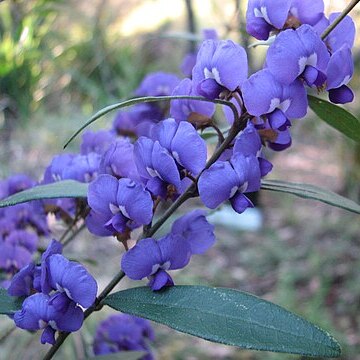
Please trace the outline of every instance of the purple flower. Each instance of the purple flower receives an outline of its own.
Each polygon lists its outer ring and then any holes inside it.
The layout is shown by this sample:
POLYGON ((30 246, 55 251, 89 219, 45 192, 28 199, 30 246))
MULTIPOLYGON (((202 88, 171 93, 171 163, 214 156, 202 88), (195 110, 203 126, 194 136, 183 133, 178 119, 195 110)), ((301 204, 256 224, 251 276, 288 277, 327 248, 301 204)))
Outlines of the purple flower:
POLYGON ((200 198, 207 207, 211 208, 215 208, 225 201, 229 199, 233 208, 236 212, 241 213, 248 207, 253 207, 253 203, 243 194, 249 192, 254 192, 259 190, 261 177, 271 171, 272 165, 260 156, 261 143, 258 134, 253 125, 249 123, 246 129, 243 131, 235 142, 233 154, 229 161, 218 161, 202 173, 199 179, 198 186, 200 198))
POLYGON ((174 89, 181 80, 174 74, 162 72, 155 72, 147 75, 145 77, 139 86, 135 91, 136 96, 164 96, 171 95, 174 89))
POLYGON ((150 324, 147 320, 124 314, 118 314, 110 316, 99 324, 97 328, 93 345, 94 355, 101 355, 125 351, 144 350, 149 353, 141 359, 145 360, 152 360, 153 358, 148 345, 148 341, 154 341, 154 332, 150 324))
POLYGON ((31 331, 35 331, 40 329, 44 329, 41 339, 41 343, 46 344, 44 343, 55 344, 55 330, 70 332, 78 330, 82 324, 84 316, 81 308, 63 294, 57 293, 51 296, 40 293, 37 293, 26 298, 22 305, 22 309, 14 314, 14 320, 17 327, 31 331))
POLYGON ((324 10, 323 0, 249 0, 246 16, 246 29, 249 34, 260 40, 264 40, 268 39, 270 32, 274 30, 281 30, 285 28, 296 27, 302 24, 307 24, 314 25, 319 21, 323 14, 324 10))
POLYGON ((215 242, 214 226, 207 221, 206 216, 206 211, 198 209, 196 209, 182 216, 175 221, 174 222, 171 229, 171 233, 174 235, 181 235, 185 240, 189 242, 191 249, 191 254, 202 254, 210 248, 215 242))
POLYGON ((100 168, 99 172, 103 174, 109 174, 118 178, 124 177, 129 178, 133 180, 138 180, 139 178, 136 166, 135 164, 133 151, 134 147, 132 143, 127 139, 118 139, 110 145, 109 149, 105 152, 103 156, 100 164, 100 168))
POLYGON ((115 135, 112 131, 104 130, 99 131, 95 132, 87 130, 82 136, 82 142, 80 146, 80 150, 82 155, 86 155, 93 152, 94 153, 102 154, 108 149, 110 145, 115 139, 115 135))
POLYGON ((213 99, 219 96, 223 90, 232 92, 241 86, 247 77, 248 71, 248 65, 246 52, 241 46, 229 40, 216 41, 212 40, 207 40, 202 43, 197 57, 197 61, 192 73, 194 91, 199 94, 208 98, 213 99))
POLYGON ((175 120, 170 118, 161 122, 154 127, 152 134, 152 139, 159 142, 161 146, 168 150, 179 165, 193 174, 196 175, 205 167, 207 153, 206 142, 201 137, 190 123, 184 122, 177 123, 175 120))
MULTIPOLYGON (((354 45, 355 35, 356 31, 354 21, 350 16, 346 16, 330 33, 324 40, 330 52, 333 53, 338 50, 344 45, 348 45, 351 49, 354 45)), ((321 35, 329 25, 335 21, 335 19, 342 13, 331 13, 328 20, 324 15, 314 27, 317 33, 321 35)))
POLYGON ((49 274, 50 283, 53 290, 57 290, 66 294, 68 298, 86 308, 91 306, 95 300, 97 292, 97 284, 95 280, 82 265, 74 261, 70 261, 60 254, 55 254, 46 259, 46 264, 49 274))
POLYGON ((173 119, 168 119, 161 122, 155 126, 152 132, 152 139, 144 137, 140 137, 134 146, 134 150, 135 160, 141 180, 145 184, 146 188, 156 196, 160 196, 163 198, 172 198, 184 190, 190 181, 182 170, 186 170, 194 174, 199 173, 205 165, 206 159, 206 144, 190 123, 182 121, 178 123, 173 119), (192 155, 196 153, 196 158, 192 155))
POLYGON ((17 246, 3 240, 0 240, 0 268, 10 273, 14 273, 31 262, 32 254, 29 250, 21 246, 17 246))
POLYGON ((7 179, 8 185, 8 196, 9 196, 16 193, 30 188, 35 186, 36 182, 25 174, 17 174, 12 176, 7 179))
MULTIPOLYGON (((206 121, 207 119, 212 117, 215 111, 215 104, 208 102, 192 100, 172 100, 170 110, 171 115, 178 121, 185 121, 189 120, 195 124, 197 119, 199 119, 201 125, 201 119, 206 121)), ((174 90, 173 95, 188 95, 192 96, 196 95, 192 87, 192 81, 189 79, 183 79, 180 83, 174 90)))
POLYGON ((18 229, 25 229, 30 226, 36 231, 38 235, 47 235, 49 232, 46 215, 42 204, 39 200, 26 203, 18 204, 10 207, 6 209, 6 218, 15 224, 18 229))
POLYGON ((116 233, 123 233, 127 230, 131 230, 136 227, 150 223, 152 216, 152 212, 153 202, 150 193, 144 189, 142 185, 132 180, 126 178, 118 179, 110 175, 101 175, 89 185, 88 196, 88 202, 95 216, 87 217, 87 224, 89 228, 95 235, 104 236, 112 235, 116 233))
POLYGON ((47 184, 62 180, 63 180, 63 172, 66 167, 69 166, 72 160, 75 156, 75 154, 62 154, 54 156, 50 164, 46 169, 44 175, 43 183, 47 184))
POLYGON ((312 27, 308 25, 303 25, 296 30, 290 29, 280 33, 276 38, 273 44, 269 47, 266 58, 266 62, 267 66, 270 71, 278 81, 286 85, 290 84, 297 78, 302 76, 309 86, 315 85, 321 86, 324 79, 323 75, 326 71, 330 56, 324 43, 312 27))
POLYGON ((63 170, 62 175, 62 179, 69 179, 76 180, 82 182, 90 182, 97 177, 99 169, 101 159, 101 155, 93 152, 86 155, 77 155, 72 158, 70 162, 63 170))
POLYGON ((15 246, 21 246, 27 249, 30 253, 34 253, 36 251, 38 242, 38 237, 35 233, 26 231, 27 230, 15 230, 9 234, 6 238, 6 242, 11 244, 15 246))
POLYGON ((342 104, 350 102, 354 99, 354 95, 351 89, 347 85, 352 77, 354 70, 354 65, 351 50, 348 45, 344 45, 333 53, 330 59, 327 69, 327 83, 326 90, 329 91, 329 96, 330 100, 334 103, 338 103, 342 104))
POLYGON ((35 291, 33 283, 35 274, 35 263, 31 263, 24 267, 18 272, 14 275, 8 288, 8 294, 12 296, 28 296, 35 291))
MULTIPOLYGON (((180 69, 185 76, 190 77, 191 77, 192 73, 192 71, 196 63, 197 53, 195 53, 191 52, 191 53, 186 54, 180 66, 180 69)), ((203 32, 203 40, 207 40, 210 39, 214 40, 218 40, 218 35, 216 30, 211 28, 207 28, 209 29, 203 29, 202 34, 203 32)))
POLYGON ((130 110, 126 111, 122 111, 118 112, 114 120, 113 125, 114 129, 118 134, 128 136, 128 135, 145 136, 149 136, 152 128, 155 124, 159 122, 163 117, 162 113, 158 107, 153 104, 148 104, 144 103, 133 106, 130 110))
POLYGON ((308 104, 306 91, 299 79, 288 85, 284 85, 277 81, 275 77, 267 68, 252 75, 249 79, 245 81, 242 87, 242 93, 245 106, 247 110, 250 114, 258 117, 266 115, 272 129, 278 129, 289 124, 288 119, 297 118, 301 118, 305 116, 307 112, 307 108, 308 104))
POLYGON ((172 286, 173 282, 170 275, 165 271, 179 269, 185 267, 189 262, 191 255, 191 247, 188 241, 180 235, 169 234, 158 241, 151 238, 144 239, 123 255, 121 263, 121 268, 129 278, 136 280, 140 280, 146 277, 150 280, 149 284, 154 291, 159 290, 165 286, 172 286))

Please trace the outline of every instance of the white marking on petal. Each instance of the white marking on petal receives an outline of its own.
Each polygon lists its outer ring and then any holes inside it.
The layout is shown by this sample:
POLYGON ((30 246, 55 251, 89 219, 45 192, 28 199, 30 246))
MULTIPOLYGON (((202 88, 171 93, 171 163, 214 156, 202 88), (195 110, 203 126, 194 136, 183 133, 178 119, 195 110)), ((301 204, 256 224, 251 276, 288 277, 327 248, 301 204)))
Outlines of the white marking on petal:
POLYGON ((63 289, 64 291, 68 297, 72 300, 73 300, 72 296, 69 290, 70 289, 64 288, 63 289))
POLYGON ((160 264, 156 264, 152 266, 152 269, 150 275, 152 275, 156 273, 160 267, 160 264))
POLYGON ((295 7, 291 7, 290 12, 294 17, 299 18, 298 9, 295 7))
POLYGON ((218 84, 223 85, 221 81, 219 71, 218 72, 217 68, 213 67, 212 69, 212 73, 215 80, 218 84))
POLYGON ((125 206, 119 206, 119 208, 122 214, 126 217, 130 219, 130 217, 125 208, 125 206))
POLYGON ((279 104, 278 109, 282 110, 285 113, 287 111, 291 104, 291 99, 287 99, 285 100, 279 104))
POLYGON ((239 189, 240 192, 243 193, 247 190, 248 186, 248 182, 246 181, 239 189))
POLYGON ((350 82, 351 76, 349 75, 347 75, 343 80, 338 87, 340 87, 344 85, 348 84, 349 80, 350 82))
POLYGON ((55 321, 53 320, 51 320, 47 323, 55 330, 59 330, 57 325, 55 321))
POLYGON ((222 82, 221 81, 219 72, 217 68, 213 67, 211 71, 209 69, 205 68, 204 69, 204 73, 205 79, 214 79, 218 84, 223 86, 222 82))
POLYGON ((39 327, 40 329, 44 329, 47 325, 47 324, 44 320, 40 319, 38 322, 39 327))
POLYGON ((169 261, 165 262, 165 263, 161 265, 161 269, 166 270, 168 270, 170 268, 171 264, 171 263, 172 262, 169 261))
POLYGON ((229 199, 230 198, 232 198, 234 196, 238 189, 238 186, 234 186, 231 190, 229 199))
POLYGON ((205 79, 213 79, 214 77, 213 73, 205 67, 204 69, 204 73, 205 79))
POLYGON ((268 111, 265 113, 270 113, 274 111, 280 104, 281 103, 279 98, 272 98, 271 101, 268 111))
POLYGON ((299 68, 299 75, 304 71, 306 66, 308 65, 311 66, 316 67, 317 63, 317 55, 318 54, 314 53, 307 57, 301 57, 298 62, 299 68))
POLYGON ((172 151, 172 154, 175 160, 181 165, 182 165, 180 161, 179 155, 176 151, 172 151))
POLYGON ((109 206, 111 213, 115 215, 116 214, 120 211, 119 207, 111 203, 110 202, 109 206))
POLYGON ((285 112, 287 111, 291 104, 291 99, 287 99, 281 102, 279 98, 272 98, 271 101, 268 111, 265 113, 272 113, 275 109, 279 109, 285 112))
POLYGON ((254 9, 254 15, 257 17, 265 18, 263 19, 268 23, 272 25, 272 24, 267 13, 267 8, 264 6, 259 9, 257 8, 254 9))
POLYGON ((146 169, 148 173, 151 177, 157 177, 158 175, 157 171, 156 171, 153 169, 149 167, 146 167, 146 169))

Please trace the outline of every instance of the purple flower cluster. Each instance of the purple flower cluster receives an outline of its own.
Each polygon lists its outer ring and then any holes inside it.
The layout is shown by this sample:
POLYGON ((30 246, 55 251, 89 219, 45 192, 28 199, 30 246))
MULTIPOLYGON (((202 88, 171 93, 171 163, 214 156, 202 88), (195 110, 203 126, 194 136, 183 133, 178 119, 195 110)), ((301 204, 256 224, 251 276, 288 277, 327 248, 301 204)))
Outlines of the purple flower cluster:
POLYGON ((62 249, 62 245, 58 242, 53 240, 41 257, 41 263, 38 265, 31 263, 21 269, 13 278, 8 289, 8 295, 26 297, 22 305, 22 309, 16 312, 13 317, 15 323, 17 327, 31 331, 42 330, 41 343, 55 344, 55 331, 61 331, 72 332, 77 330, 81 327, 84 317, 83 311, 80 306, 85 308, 89 307, 94 303, 97 292, 97 285, 94 279, 83 266, 76 262, 70 261, 61 255, 62 249))
MULTIPOLYGON (((46 216, 41 202, 29 202, 31 203, 20 204, 12 207, 2 208, 0 211, 0 261, 1 283, 4 288, 8 287, 11 277, 23 267, 30 263, 33 255, 37 249, 39 235, 47 235, 49 232, 46 216)), ((10 177, 4 180, 0 181, 0 199, 4 198, 14 194, 20 191, 28 189, 36 185, 36 182, 24 174, 19 174, 10 177)))
POLYGON ((351 51, 355 36, 355 26, 353 21, 348 15, 323 41, 321 35, 327 27, 338 17, 340 13, 333 13, 327 18, 324 13, 324 7, 323 0, 308 1, 288 0, 284 1, 260 0, 250 0, 248 4, 247 17, 247 31, 257 39, 266 40, 272 33, 274 38, 267 52, 264 69, 252 75, 243 85, 241 89, 245 107, 250 114, 256 117, 254 122, 264 140, 273 150, 282 150, 291 145, 291 138, 289 130, 292 118, 300 118, 305 116, 308 106, 305 87, 315 88, 319 91, 327 90, 331 102, 343 104, 352 101, 354 97, 352 90, 348 87, 354 68, 351 51))
POLYGON ((93 350, 95 355, 102 355, 120 352, 131 351, 145 351, 147 354, 142 357, 142 360, 152 360, 154 358, 150 351, 149 342, 154 341, 155 337, 154 332, 148 320, 125 314, 118 314, 116 315, 111 315, 100 323, 97 327, 93 345, 93 350))

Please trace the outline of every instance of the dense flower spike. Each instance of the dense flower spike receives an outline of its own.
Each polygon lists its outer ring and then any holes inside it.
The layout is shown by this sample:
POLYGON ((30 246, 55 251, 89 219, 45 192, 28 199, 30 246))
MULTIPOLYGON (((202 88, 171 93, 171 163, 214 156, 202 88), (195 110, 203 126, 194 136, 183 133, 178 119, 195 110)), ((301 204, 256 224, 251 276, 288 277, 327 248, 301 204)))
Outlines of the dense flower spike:
POLYGON ((139 226, 149 224, 152 218, 152 211, 153 203, 150 193, 144 189, 142 185, 130 179, 126 178, 118 179, 110 175, 101 175, 89 185, 88 196, 88 203, 92 210, 92 214, 87 219, 88 229, 96 235, 103 236, 114 235, 118 233, 124 233, 139 226))
POLYGON ((199 94, 210 99, 216 99, 223 91, 232 92, 241 86, 247 77, 248 73, 248 65, 247 56, 245 50, 239 45, 230 40, 223 40, 219 41, 211 40, 207 40, 202 43, 199 51, 196 64, 193 70, 192 76, 194 91, 199 94))
POLYGON ((102 355, 126 351, 135 351, 144 350, 148 353, 141 360, 153 360, 154 358, 151 353, 148 343, 150 341, 154 341, 154 332, 148 320, 125 314, 118 314, 116 315, 111 315, 100 323, 97 327, 93 345, 94 355, 102 355))

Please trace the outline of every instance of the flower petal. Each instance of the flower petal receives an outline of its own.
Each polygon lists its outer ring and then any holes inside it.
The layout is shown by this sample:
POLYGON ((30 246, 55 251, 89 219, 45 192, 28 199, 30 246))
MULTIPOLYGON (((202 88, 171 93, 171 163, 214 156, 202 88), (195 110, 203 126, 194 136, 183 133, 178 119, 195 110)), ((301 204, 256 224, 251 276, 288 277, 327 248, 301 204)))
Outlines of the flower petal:
POLYGON ((118 182, 117 178, 106 174, 97 176, 99 177, 89 184, 87 201, 90 207, 96 212, 102 214, 111 216, 111 213, 109 205, 112 204, 116 204, 116 197, 118 186, 118 182))
POLYGON ((161 256, 164 263, 170 262, 168 269, 178 269, 182 268, 186 266, 190 260, 191 254, 191 248, 189 243, 183 236, 175 234, 170 234, 157 241, 162 255, 161 256))
POLYGON ((134 280, 140 280, 154 273, 154 266, 163 264, 163 262, 160 249, 158 244, 153 238, 147 238, 142 240, 132 248, 123 255, 121 262, 121 267, 122 269, 128 277, 134 280))
POLYGON ((175 285, 171 277, 167 272, 163 270, 159 270, 153 275, 149 276, 150 282, 149 280, 148 286, 150 286, 153 291, 157 291, 162 289, 163 287, 167 286, 171 286, 175 285))
POLYGON ((48 264, 52 285, 54 289, 64 290, 68 297, 84 307, 89 307, 94 303, 97 292, 97 284, 95 280, 85 268, 80 264, 76 262, 68 260, 61 255, 53 255, 48 260, 48 264))
POLYGON ((202 139, 195 129, 190 123, 182 121, 178 126, 178 128, 172 140, 171 145, 171 150, 172 154, 179 164, 191 172, 196 175, 205 167, 207 154, 206 142, 202 139))
POLYGON ((151 221, 153 213, 153 202, 150 193, 144 189, 142 185, 133 181, 129 179, 124 178, 119 180, 119 184, 117 196, 117 202, 123 215, 133 220, 139 224, 147 224, 151 221))
POLYGON ((240 185, 240 180, 237 174, 229 162, 218 161, 202 173, 199 179, 198 186, 200 197, 203 203, 208 207, 213 209, 220 205, 220 204, 231 197, 233 191, 240 185))

